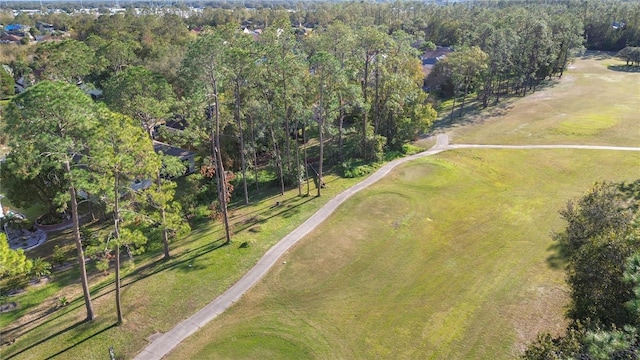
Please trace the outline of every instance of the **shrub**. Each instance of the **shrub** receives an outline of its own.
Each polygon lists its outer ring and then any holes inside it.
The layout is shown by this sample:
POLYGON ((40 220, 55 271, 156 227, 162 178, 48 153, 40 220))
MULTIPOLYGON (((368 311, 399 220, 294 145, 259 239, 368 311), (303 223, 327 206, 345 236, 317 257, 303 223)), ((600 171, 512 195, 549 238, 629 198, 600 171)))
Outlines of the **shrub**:
POLYGON ((421 148, 414 145, 410 144, 407 143, 402 146, 402 152, 406 155, 413 155, 421 152, 422 150, 421 148))
POLYGON ((51 264, 43 259, 41 258, 37 258, 33 260, 32 265, 33 263, 30 273, 32 276, 39 279, 39 278, 50 275, 51 271, 51 264))
POLYGON ((95 264, 97 270, 104 273, 105 275, 108 274, 108 270, 110 265, 110 261, 108 257, 102 257, 104 258, 100 258, 95 264))
POLYGON ((11 277, 7 280, 5 284, 5 288, 1 290, 3 293, 8 292, 14 291, 25 288, 28 284, 28 280, 27 277, 21 274, 22 275, 16 275, 11 277))
POLYGON ((52 256, 52 260, 55 265, 61 265, 65 263, 67 259, 67 255, 64 249, 59 246, 60 245, 55 245, 53 251, 52 256))
POLYGON ((353 178, 360 177, 366 175, 375 171, 377 167, 376 164, 371 164, 365 163, 361 160, 357 161, 351 159, 339 164, 344 177, 347 178, 353 178))

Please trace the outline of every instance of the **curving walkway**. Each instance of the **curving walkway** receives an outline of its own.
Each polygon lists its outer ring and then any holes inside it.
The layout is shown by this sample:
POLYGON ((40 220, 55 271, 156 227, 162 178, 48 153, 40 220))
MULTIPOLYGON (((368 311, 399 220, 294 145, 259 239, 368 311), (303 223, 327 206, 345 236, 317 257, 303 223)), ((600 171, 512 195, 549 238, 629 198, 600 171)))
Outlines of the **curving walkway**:
POLYGON ((353 195, 381 179, 397 166, 404 163, 421 157, 433 155, 447 150, 467 148, 520 149, 577 149, 627 151, 640 151, 640 147, 588 146, 590 145, 493 145, 449 144, 449 138, 447 134, 439 134, 436 138, 436 144, 427 151, 407 157, 394 160, 386 164, 366 179, 341 193, 332 199, 307 220, 267 251, 254 267, 245 274, 238 282, 199 311, 190 317, 182 321, 169 331, 157 337, 133 359, 138 360, 153 360, 160 359, 174 349, 178 344, 219 315, 236 302, 246 292, 258 282, 278 260, 282 255, 335 211, 337 207, 353 195))

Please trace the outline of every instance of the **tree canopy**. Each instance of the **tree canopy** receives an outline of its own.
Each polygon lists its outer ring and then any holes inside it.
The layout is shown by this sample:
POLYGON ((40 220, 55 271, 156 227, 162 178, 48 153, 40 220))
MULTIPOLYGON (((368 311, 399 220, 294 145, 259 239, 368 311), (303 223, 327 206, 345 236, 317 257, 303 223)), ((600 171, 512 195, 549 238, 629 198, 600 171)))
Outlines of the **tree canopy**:
POLYGON ((640 352, 640 334, 636 330, 640 322, 639 312, 640 296, 640 229, 638 221, 637 192, 640 187, 640 181, 628 184, 600 183, 577 201, 570 201, 560 213, 567 223, 565 230, 554 235, 567 259, 567 278, 570 288, 571 302, 567 313, 570 323, 565 335, 555 338, 548 334, 540 334, 536 342, 530 345, 524 355, 524 359, 577 358, 601 359, 636 358, 627 356, 640 352))
POLYGON ((29 272, 32 266, 32 262, 27 259, 22 249, 14 250, 10 248, 6 235, 2 232, 0 232, 0 278, 13 276, 29 272))

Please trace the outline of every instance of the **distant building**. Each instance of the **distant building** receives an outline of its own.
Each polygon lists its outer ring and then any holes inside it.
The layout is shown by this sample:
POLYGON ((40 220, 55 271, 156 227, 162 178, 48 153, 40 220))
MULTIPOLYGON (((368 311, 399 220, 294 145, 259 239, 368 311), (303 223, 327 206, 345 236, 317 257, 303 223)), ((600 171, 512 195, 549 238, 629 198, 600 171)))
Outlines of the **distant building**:
POLYGON ((454 51, 451 47, 445 47, 437 46, 435 50, 428 50, 424 52, 421 56, 422 65, 422 69, 425 77, 426 78, 433 67, 437 62, 443 59, 450 53, 454 51))
POLYGON ((45 23, 46 22, 37 21, 36 24, 36 28, 42 33, 50 33, 54 31, 55 30, 53 24, 45 23))
POLYGON ((431 87, 427 80, 430 73, 435 64, 443 59, 450 53, 454 51, 451 47, 445 47, 437 46, 435 50, 428 50, 423 53, 420 58, 422 62, 422 70, 424 78, 423 90, 429 91, 431 87))
POLYGON ((161 153, 169 156, 173 156, 178 158, 186 167, 184 175, 190 174, 195 171, 195 153, 191 151, 173 146, 159 141, 154 140, 153 143, 154 151, 157 153, 161 153))
POLYGON ((4 31, 8 33, 23 32, 27 31, 28 29, 29 28, 25 25, 19 24, 9 24, 4 27, 4 31))

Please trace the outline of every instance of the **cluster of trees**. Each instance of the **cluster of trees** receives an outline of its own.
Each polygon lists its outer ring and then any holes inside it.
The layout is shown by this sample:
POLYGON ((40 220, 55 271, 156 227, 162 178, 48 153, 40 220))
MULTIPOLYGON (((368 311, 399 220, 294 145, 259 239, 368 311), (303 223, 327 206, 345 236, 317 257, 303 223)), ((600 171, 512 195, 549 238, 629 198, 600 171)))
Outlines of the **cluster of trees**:
POLYGON ((158 125, 173 117, 188 121, 188 130, 174 137, 172 142, 191 147, 201 154, 200 187, 211 189, 230 242, 231 232, 227 219, 227 206, 230 199, 230 170, 242 172, 244 203, 248 203, 248 172, 252 169, 257 178, 259 156, 267 155, 281 190, 297 184, 300 194, 305 176, 309 193, 308 163, 317 173, 317 192, 320 196, 326 139, 332 136, 332 158, 360 157, 368 161, 379 160, 384 146, 400 148, 403 143, 426 131, 436 115, 421 89, 422 75, 416 51, 410 46, 413 39, 401 30, 389 34, 377 26, 353 27, 337 22, 306 37, 296 32, 287 20, 265 28, 257 39, 234 26, 221 26, 203 31, 199 36, 190 35, 185 28, 177 32, 148 31, 150 26, 129 28, 123 15, 95 19, 97 29, 83 40, 73 39, 38 44, 27 64, 11 63, 14 72, 32 70, 34 85, 11 99, 2 116, 11 151, 2 165, 3 188, 16 206, 42 202, 53 212, 65 211, 71 215, 88 319, 94 318, 84 260, 86 252, 101 248, 105 258, 115 259, 118 318, 122 319, 119 303, 120 249, 133 253, 142 250, 153 229, 160 229, 167 258, 169 238, 185 231, 182 207, 173 201, 173 184, 166 176, 184 172, 171 164, 169 156, 160 161, 151 144, 158 125), (78 205, 84 201, 103 208, 112 216, 113 225, 93 249, 81 231, 78 205), (131 191, 131 183, 136 179, 154 179, 156 184, 140 192, 131 191), (103 98, 96 102, 83 91, 90 82, 103 89, 103 98), (318 138, 318 154, 312 161, 306 151, 312 135, 318 138), (175 46, 175 57, 165 51, 175 46), (168 45, 160 51, 157 47, 165 41, 168 45))
POLYGON ((346 149, 355 149, 349 154, 369 161, 379 159, 383 145, 399 149, 401 145, 427 129, 435 115, 421 90, 422 76, 417 52, 411 46, 414 38, 400 30, 389 34, 383 28, 371 26, 348 26, 338 21, 307 36, 301 35, 285 19, 266 28, 257 39, 233 26, 220 26, 198 37, 190 36, 186 29, 163 35, 158 29, 168 26, 136 26, 138 17, 132 25, 124 21, 128 17, 120 15, 96 19, 96 30, 83 41, 73 39, 39 44, 27 69, 37 70, 37 80, 83 81, 104 89, 104 101, 113 109, 139 119, 150 134, 159 123, 174 115, 190 122, 188 142, 207 154, 209 140, 203 134, 211 134, 208 107, 221 115, 219 127, 226 135, 220 147, 224 161, 235 170, 245 170, 249 163, 248 153, 253 152, 254 168, 257 154, 269 152, 282 186, 300 184, 301 161, 300 146, 308 141, 310 133, 338 135, 332 151, 344 159, 346 149), (220 38, 219 53, 213 54, 199 43, 211 38, 220 38), (360 136, 346 137, 347 125, 361 123, 352 129, 360 136), (212 87, 213 72, 219 89, 212 87), (202 61, 210 67, 208 75, 202 61), (172 45, 163 48, 163 41, 172 45), (200 138, 195 144, 190 140, 200 138))
POLYGON ((547 333, 538 336, 538 340, 529 346, 524 355, 523 359, 636 359, 640 354, 640 334, 637 329, 640 324, 640 224, 638 220, 640 197, 640 181, 624 184, 599 184, 577 201, 570 201, 560 213, 567 223, 565 230, 554 235, 563 255, 567 260, 566 272, 570 288, 571 300, 567 314, 570 323, 564 336, 554 337, 547 333))
POLYGON ((634 47, 628 46, 618 52, 616 56, 620 58, 626 62, 627 66, 631 65, 636 66, 640 66, 640 47, 634 47))
POLYGON ((3 165, 3 179, 8 178, 9 197, 21 198, 13 195, 15 191, 25 192, 25 187, 47 187, 49 202, 57 206, 57 210, 66 211, 71 215, 88 321, 94 317, 85 263, 85 251, 89 250, 85 239, 81 236, 79 203, 86 201, 102 206, 112 215, 113 225, 108 232, 97 237, 98 242, 92 250, 101 249, 102 256, 115 258, 116 284, 116 296, 118 319, 122 321, 120 302, 120 251, 123 247, 130 253, 143 250, 148 234, 159 230, 165 234, 164 240, 186 229, 180 215, 180 208, 173 200, 172 188, 162 176, 175 168, 168 159, 164 162, 170 166, 162 166, 160 156, 154 152, 151 140, 142 127, 129 117, 112 111, 94 101, 74 84, 44 80, 12 99, 6 110, 4 131, 9 135, 11 151, 3 165), (157 178, 157 185, 134 193, 131 187, 133 180, 157 178))
POLYGON ((497 13, 482 13, 476 21, 477 25, 467 30, 460 40, 460 47, 436 64, 427 81, 429 85, 438 88, 443 97, 455 97, 462 94, 461 112, 464 105, 464 99, 469 92, 475 92, 485 108, 493 98, 496 103, 504 94, 517 94, 526 95, 528 90, 534 90, 539 81, 556 75, 560 77, 574 57, 583 50, 582 23, 569 12, 558 13, 549 8, 541 7, 532 9, 506 9, 497 13))

